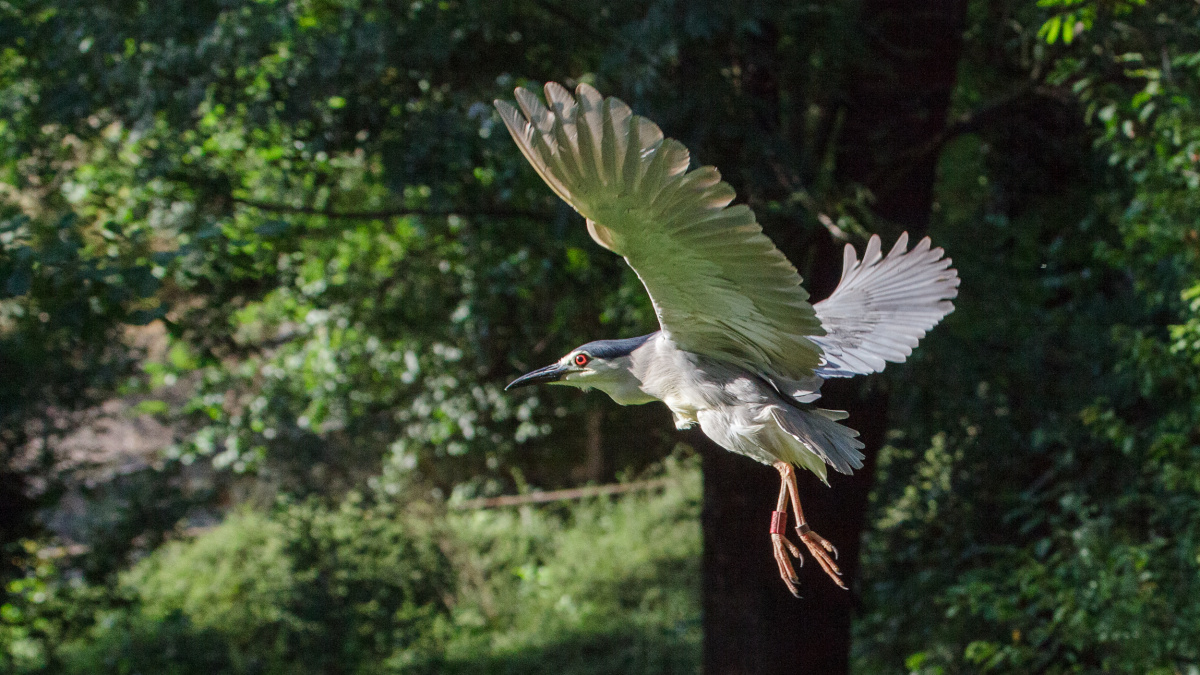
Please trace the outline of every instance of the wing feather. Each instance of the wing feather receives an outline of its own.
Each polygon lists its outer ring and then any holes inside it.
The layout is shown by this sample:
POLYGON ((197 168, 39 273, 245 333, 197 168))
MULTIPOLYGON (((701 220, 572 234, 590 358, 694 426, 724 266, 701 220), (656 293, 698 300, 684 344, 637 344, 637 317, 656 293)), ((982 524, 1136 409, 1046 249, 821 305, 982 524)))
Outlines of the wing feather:
POLYGON ((825 335, 811 338, 824 350, 826 362, 815 371, 822 377, 844 377, 882 371, 888 362, 903 363, 928 331, 953 309, 952 299, 956 297, 960 279, 941 248, 932 248, 929 238, 924 238, 907 251, 908 235, 903 233, 885 258, 879 236, 871 236, 860 262, 852 245, 845 246, 843 271, 839 286, 829 298, 815 305, 815 310, 826 331, 825 335))
POLYGON ((795 269, 763 233, 749 206, 731 204, 737 195, 715 168, 706 166, 689 171, 690 155, 682 143, 665 137, 654 123, 634 114, 626 104, 614 98, 605 99, 592 87, 580 84, 574 94, 552 82, 545 87, 545 104, 530 90, 516 89, 518 109, 503 101, 495 102, 501 117, 526 158, 552 190, 586 218, 589 233, 598 244, 625 257, 648 290, 663 331, 685 349, 742 365, 759 372, 799 381, 810 376, 821 361, 821 350, 810 337, 824 334, 795 269))

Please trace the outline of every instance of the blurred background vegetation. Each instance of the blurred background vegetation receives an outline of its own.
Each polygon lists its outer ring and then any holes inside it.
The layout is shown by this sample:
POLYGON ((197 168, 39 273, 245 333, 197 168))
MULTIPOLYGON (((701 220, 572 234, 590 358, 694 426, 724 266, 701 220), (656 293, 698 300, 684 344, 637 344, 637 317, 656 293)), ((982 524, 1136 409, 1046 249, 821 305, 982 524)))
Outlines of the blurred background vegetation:
MULTIPOLYGON (((789 254, 824 236, 861 244, 872 231, 893 239, 902 227, 874 209, 887 178, 855 182, 840 166, 848 107, 881 36, 862 15, 871 2, 653 2, 273 0, 0 0, 0 671, 18 673, 691 673, 701 669, 701 465, 656 406, 620 409, 598 394, 543 390, 503 394, 507 379, 590 339, 645 334, 656 322, 634 274, 589 242, 580 222, 529 170, 491 109, 517 85, 585 81, 622 98, 723 171, 789 254), (646 477, 666 479, 656 491, 491 511, 461 507, 469 498, 646 477), (754 77, 766 63, 777 78, 768 111, 754 77)), ((866 517, 851 656, 856 673, 1200 673, 1200 3, 1145 0, 975 0, 963 5, 949 116, 909 160, 936 159, 929 232, 952 255, 964 281, 956 312, 925 341, 910 363, 868 383, 888 395, 890 414, 866 517)))

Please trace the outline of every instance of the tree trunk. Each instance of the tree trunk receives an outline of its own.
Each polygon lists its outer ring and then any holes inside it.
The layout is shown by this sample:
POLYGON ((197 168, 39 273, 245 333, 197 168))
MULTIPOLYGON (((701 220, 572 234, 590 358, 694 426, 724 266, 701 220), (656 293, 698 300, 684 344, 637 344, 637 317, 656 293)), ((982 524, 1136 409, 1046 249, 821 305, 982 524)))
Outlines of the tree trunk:
MULTIPOLYGON (((801 499, 810 525, 839 548, 839 564, 852 591, 838 589, 811 559, 800 571, 802 599, 794 599, 781 581, 771 553, 768 524, 780 483, 776 471, 722 450, 695 431, 690 439, 702 452, 705 487, 702 521, 704 540, 705 674, 718 675, 805 673, 832 675, 849 672, 852 612, 857 596, 860 545, 876 458, 887 428, 887 395, 869 379, 827 382, 821 405, 849 411, 848 424, 861 432, 867 458, 864 467, 852 476, 832 475, 827 489, 805 471, 800 483, 801 499)), ((930 217, 937 156, 931 144, 943 129, 961 49, 961 34, 965 21, 966 0, 865 0, 859 20, 868 42, 867 57, 857 70, 847 100, 842 135, 838 140, 837 175, 840 182, 861 184, 873 191, 875 214, 918 237, 924 233, 930 217)), ((817 300, 829 294, 840 276, 840 246, 829 236, 820 241, 806 284, 817 300)), ((799 264, 798 251, 783 251, 799 264)))
MULTIPOLYGON (((16 563, 19 553, 23 555, 23 551, 18 551, 18 545, 23 538, 32 537, 36 531, 33 519, 38 503, 27 496, 28 487, 26 477, 19 473, 9 470, 5 463, 0 463, 0 581, 8 580, 16 570, 16 563)), ((0 600, 3 599, 3 587, 0 585, 0 600)))
POLYGON ((598 483, 603 481, 607 476, 604 445, 603 426, 605 418, 605 408, 599 405, 595 405, 585 413, 585 449, 583 462, 573 470, 573 478, 579 482, 589 482, 598 483))

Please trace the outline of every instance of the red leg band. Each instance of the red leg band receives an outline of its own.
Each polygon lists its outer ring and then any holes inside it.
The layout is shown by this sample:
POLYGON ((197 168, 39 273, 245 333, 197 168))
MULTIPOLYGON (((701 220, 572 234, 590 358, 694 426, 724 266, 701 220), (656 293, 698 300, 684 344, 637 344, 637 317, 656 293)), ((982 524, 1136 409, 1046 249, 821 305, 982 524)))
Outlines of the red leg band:
POLYGON ((770 532, 772 534, 784 534, 786 531, 787 520, 788 516, 786 512, 777 511, 773 511, 771 519, 770 532))

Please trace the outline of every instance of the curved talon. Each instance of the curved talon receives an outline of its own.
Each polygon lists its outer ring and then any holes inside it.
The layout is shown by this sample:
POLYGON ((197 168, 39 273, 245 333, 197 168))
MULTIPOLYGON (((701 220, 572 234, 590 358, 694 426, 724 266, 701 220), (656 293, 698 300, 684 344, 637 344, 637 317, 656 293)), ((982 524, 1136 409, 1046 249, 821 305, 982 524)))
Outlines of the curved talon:
POLYGON ((805 524, 797 527, 796 529, 801 539, 807 541, 808 536, 814 539, 824 548, 832 554, 836 560, 839 556, 837 548, 830 542, 813 531, 805 524))
POLYGON ((790 559, 785 553, 785 546, 787 553, 791 553, 791 556, 796 558, 800 562, 800 566, 803 566, 803 559, 800 551, 798 547, 785 537, 781 535, 772 535, 773 545, 781 560, 785 563, 784 567, 789 571, 789 575, 794 581, 798 582, 799 580, 791 564, 790 559))
POLYGON ((840 587, 844 589, 848 588, 844 582, 840 579, 842 572, 828 553, 832 552, 836 558, 836 548, 821 536, 810 530, 800 536, 811 554, 815 557, 825 573, 840 587))
POLYGON ((800 598, 798 589, 799 579, 787 555, 789 549, 794 554, 799 554, 799 549, 785 537, 779 534, 772 534, 772 542, 776 561, 779 568, 780 576, 794 597, 800 598))
POLYGON ((781 535, 780 537, 786 546, 791 555, 798 560, 801 566, 803 566, 803 558, 800 549, 787 538, 781 535))

